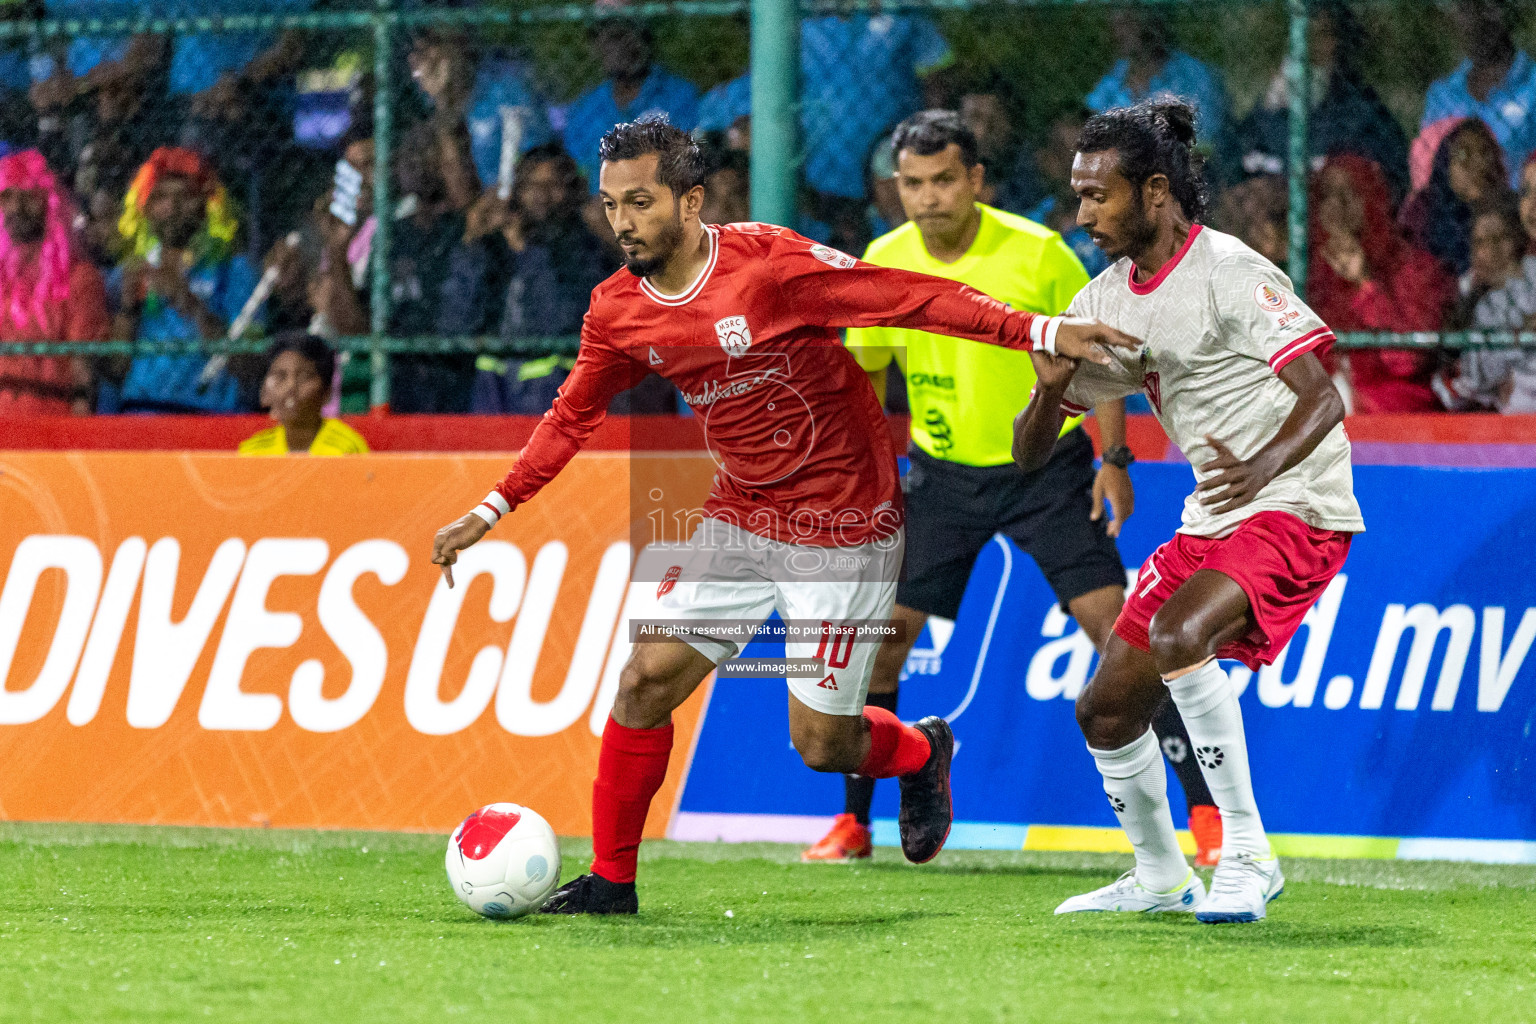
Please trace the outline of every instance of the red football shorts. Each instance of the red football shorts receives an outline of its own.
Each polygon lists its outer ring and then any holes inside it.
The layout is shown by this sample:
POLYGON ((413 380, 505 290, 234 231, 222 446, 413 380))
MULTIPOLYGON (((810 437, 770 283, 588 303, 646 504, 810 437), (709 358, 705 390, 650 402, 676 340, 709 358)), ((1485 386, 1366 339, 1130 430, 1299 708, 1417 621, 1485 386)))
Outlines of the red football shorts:
POLYGON ((1252 669, 1272 663, 1297 630, 1303 618, 1344 564, 1353 534, 1314 528, 1289 513, 1265 510, 1244 521, 1233 533, 1219 539, 1178 534, 1155 550, 1141 568, 1138 579, 1115 623, 1114 631, 1131 646, 1149 653, 1148 629, 1154 614, 1199 569, 1215 570, 1233 579, 1247 595, 1255 625, 1250 632, 1218 649, 1217 657, 1239 660, 1252 669))

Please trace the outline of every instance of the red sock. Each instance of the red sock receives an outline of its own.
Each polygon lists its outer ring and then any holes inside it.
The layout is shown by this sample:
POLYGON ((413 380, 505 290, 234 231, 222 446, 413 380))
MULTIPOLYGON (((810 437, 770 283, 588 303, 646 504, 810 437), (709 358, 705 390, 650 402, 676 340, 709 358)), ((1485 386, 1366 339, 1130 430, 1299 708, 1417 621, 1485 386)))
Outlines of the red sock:
POLYGON ((603 732, 597 775, 594 782, 592 809, 594 855, 592 871, 610 881, 623 883, 635 881, 638 850, 650 803, 665 778, 674 732, 671 722, 657 729, 632 729, 621 725, 610 717, 603 732))
POLYGON ((913 727, 904 725, 893 713, 880 707, 866 706, 863 710, 863 716, 869 723, 871 742, 869 753, 857 770, 857 774, 868 778, 884 778, 910 774, 921 768, 931 756, 931 746, 925 734, 913 727))

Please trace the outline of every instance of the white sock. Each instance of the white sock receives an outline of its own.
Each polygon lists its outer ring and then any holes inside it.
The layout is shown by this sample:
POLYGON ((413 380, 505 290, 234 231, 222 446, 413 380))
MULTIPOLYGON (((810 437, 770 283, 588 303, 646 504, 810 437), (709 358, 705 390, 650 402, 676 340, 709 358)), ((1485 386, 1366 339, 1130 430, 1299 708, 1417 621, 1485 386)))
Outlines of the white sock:
POLYGON ((1145 887, 1159 893, 1169 892, 1183 884, 1189 873, 1188 865, 1178 845, 1167 796, 1166 772, 1158 742, 1150 728, 1140 738, 1121 748, 1108 751, 1089 748, 1103 777, 1105 793, 1135 851, 1137 880, 1145 887))
POLYGON ((1222 854, 1249 853, 1266 858, 1271 852, 1253 793, 1243 725, 1238 699, 1231 687, 1229 678, 1214 659, 1201 666, 1165 681, 1187 729, 1206 782, 1221 813, 1223 829, 1222 854))

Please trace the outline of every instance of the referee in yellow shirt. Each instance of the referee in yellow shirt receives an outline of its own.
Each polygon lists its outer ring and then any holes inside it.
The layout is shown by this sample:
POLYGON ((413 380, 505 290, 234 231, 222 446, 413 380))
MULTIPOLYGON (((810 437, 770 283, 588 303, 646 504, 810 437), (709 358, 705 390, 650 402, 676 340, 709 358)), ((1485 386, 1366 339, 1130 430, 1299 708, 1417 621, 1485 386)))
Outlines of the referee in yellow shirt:
MULTIPOLYGON (((1036 379, 1028 353, 904 328, 849 329, 846 341, 883 399, 887 367, 894 358, 905 376, 911 410, 910 470, 907 476, 905 572, 898 586, 895 616, 904 623, 903 638, 887 642, 878 653, 866 702, 895 711, 900 672, 929 614, 954 620, 977 556, 996 533, 1003 533, 1033 557, 1060 602, 1101 650, 1124 601, 1125 572, 1114 538, 1133 507, 1123 401, 1097 408, 1105 464, 1095 472, 1093 445, 1077 419, 1069 420, 1047 466, 1025 475, 1012 464, 1012 420, 1026 404, 1036 379), (1113 515, 1106 523, 1103 508, 1106 497, 1113 515)), ((963 282, 1015 308, 1053 315, 1063 312, 1089 276, 1059 234, 1034 222, 977 202, 985 178, 975 137, 954 111, 929 110, 898 125, 892 139, 898 191, 909 222, 872 242, 864 260, 963 282)), ((875 780, 847 776, 845 808, 828 834, 803 854, 806 860, 840 860, 870 855, 869 815, 875 780)), ((1181 782, 1198 785, 1198 803, 1212 804, 1197 765, 1186 756, 1181 782)), ((1175 713, 1172 729, 1183 732, 1175 713)))

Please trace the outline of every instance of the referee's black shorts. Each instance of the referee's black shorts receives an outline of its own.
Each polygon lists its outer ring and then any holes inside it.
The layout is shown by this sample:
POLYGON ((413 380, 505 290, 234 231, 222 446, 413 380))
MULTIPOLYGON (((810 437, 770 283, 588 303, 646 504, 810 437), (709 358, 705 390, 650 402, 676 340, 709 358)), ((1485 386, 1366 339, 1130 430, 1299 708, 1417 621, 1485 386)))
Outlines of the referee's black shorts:
POLYGON ((905 566, 895 599, 900 605, 943 618, 955 619, 976 558, 995 533, 1001 533, 1014 541, 1035 560, 1065 611, 1072 600, 1104 586, 1125 586, 1125 573, 1115 541, 1106 534, 1107 515, 1091 521, 1094 469, 1092 443, 1081 428, 1061 437, 1049 462, 1036 472, 1023 473, 1014 466, 976 467, 937 460, 913 446, 907 480, 905 566))

